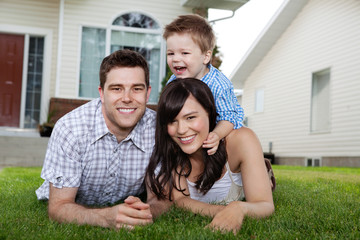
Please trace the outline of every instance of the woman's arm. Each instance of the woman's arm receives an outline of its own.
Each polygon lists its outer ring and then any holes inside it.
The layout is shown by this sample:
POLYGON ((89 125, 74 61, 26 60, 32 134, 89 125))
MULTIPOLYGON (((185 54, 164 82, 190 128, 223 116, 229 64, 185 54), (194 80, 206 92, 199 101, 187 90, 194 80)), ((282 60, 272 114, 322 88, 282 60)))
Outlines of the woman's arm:
MULTIPOLYGON (((225 208, 225 206, 208 204, 197 200, 191 199, 190 196, 186 196, 181 192, 173 188, 172 193, 172 198, 174 199, 176 206, 177 206, 201 215, 213 217, 219 212, 225 208)), ((181 177, 180 180, 182 190, 185 186, 186 188, 187 189, 183 192, 188 195, 189 193, 188 189, 188 185, 185 177, 181 177)), ((179 183, 177 180, 177 185, 179 188, 179 183)), ((177 176, 175 179, 178 180, 177 176)))
POLYGON ((235 172, 241 171, 243 184, 246 198, 246 202, 240 202, 238 201, 232 202, 216 215, 210 225, 215 228, 229 230, 238 231, 242 224, 243 218, 246 216, 257 218, 262 218, 271 215, 274 211, 274 207, 270 182, 266 170, 261 146, 257 137, 253 131, 247 128, 243 127, 242 128, 232 131, 226 139, 229 166, 232 171, 235 172))

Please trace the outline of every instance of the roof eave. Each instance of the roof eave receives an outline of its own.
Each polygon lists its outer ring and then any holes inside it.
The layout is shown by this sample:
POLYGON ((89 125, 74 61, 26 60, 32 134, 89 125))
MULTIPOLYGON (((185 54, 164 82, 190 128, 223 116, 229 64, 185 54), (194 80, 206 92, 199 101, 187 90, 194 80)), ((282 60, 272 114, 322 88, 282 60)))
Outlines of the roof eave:
POLYGON ((276 12, 253 43, 230 75, 230 78, 233 83, 235 88, 239 88, 242 89, 245 81, 251 73, 260 62, 264 56, 265 56, 287 28, 306 4, 309 0, 288 0, 283 2, 283 3, 276 12))
POLYGON ((249 1, 250 0, 181 0, 180 2, 182 7, 202 8, 209 8, 227 10, 235 11, 236 10, 249 1))

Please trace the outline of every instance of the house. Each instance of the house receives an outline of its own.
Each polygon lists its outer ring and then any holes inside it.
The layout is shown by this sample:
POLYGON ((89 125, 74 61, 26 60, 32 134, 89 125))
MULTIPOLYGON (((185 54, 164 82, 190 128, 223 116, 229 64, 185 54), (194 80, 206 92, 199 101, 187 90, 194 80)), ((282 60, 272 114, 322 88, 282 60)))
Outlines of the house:
POLYGON ((99 84, 98 73, 99 67, 103 58, 112 52, 124 48, 136 50, 143 54, 149 62, 152 91, 149 102, 156 103, 161 89, 161 82, 165 75, 166 67, 166 49, 165 42, 162 38, 163 27, 177 16, 194 12, 206 14, 208 8, 220 8, 234 11, 249 0, 230 1, 226 0, 135 0, 130 1, 116 0, 0 0, 0 136, 4 136, 0 141, 0 162, 6 160, 9 164, 19 158, 29 159, 29 163, 38 158, 42 163, 46 141, 39 139, 39 135, 36 129, 39 123, 45 122, 48 116, 50 102, 56 102, 60 107, 57 111, 69 109, 99 96, 97 88, 99 84), (40 146, 44 146, 39 151, 41 156, 29 153, 40 146), (11 155, 11 146, 17 146, 11 155), (5 156, 8 152, 11 156, 5 156))
POLYGON ((275 163, 280 164, 310 166, 339 166, 360 167, 360 66, 360 1, 356 0, 339 1, 335 0, 286 0, 248 51, 230 76, 235 88, 243 88, 242 105, 245 110, 245 114, 247 126, 253 129, 259 137, 264 151, 275 153, 275 163))

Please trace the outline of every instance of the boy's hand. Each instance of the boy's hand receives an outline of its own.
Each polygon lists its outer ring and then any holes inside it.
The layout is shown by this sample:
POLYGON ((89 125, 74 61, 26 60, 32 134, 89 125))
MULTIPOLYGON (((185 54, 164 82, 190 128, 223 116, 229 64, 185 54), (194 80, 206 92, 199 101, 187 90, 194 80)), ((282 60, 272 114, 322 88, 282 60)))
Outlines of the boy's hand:
POLYGON ((207 138, 204 142, 202 147, 205 148, 209 148, 208 152, 207 150, 208 155, 213 155, 217 151, 220 139, 218 135, 214 132, 210 132, 207 138))

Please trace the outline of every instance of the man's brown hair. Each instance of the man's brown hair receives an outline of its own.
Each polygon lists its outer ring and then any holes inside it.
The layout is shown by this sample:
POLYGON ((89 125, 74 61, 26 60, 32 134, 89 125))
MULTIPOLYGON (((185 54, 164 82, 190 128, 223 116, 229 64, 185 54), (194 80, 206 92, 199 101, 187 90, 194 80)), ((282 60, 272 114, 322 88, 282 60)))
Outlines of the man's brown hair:
POLYGON ((143 69, 145 74, 145 82, 147 89, 149 86, 149 71, 148 64, 145 58, 139 53, 131 50, 125 49, 123 50, 119 50, 114 52, 108 56, 104 58, 101 64, 100 69, 99 75, 100 79, 100 86, 103 90, 105 84, 107 75, 111 70, 115 68, 128 67, 139 67, 143 69))

